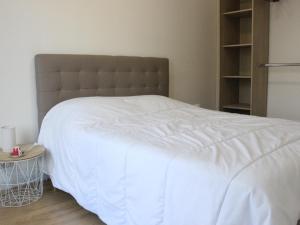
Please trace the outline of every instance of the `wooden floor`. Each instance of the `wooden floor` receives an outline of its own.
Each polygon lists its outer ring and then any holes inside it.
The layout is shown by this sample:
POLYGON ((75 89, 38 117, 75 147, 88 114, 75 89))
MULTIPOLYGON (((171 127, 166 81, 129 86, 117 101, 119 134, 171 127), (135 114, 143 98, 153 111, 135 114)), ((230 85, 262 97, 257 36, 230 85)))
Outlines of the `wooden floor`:
POLYGON ((97 216, 81 208, 71 196, 65 193, 58 190, 54 191, 50 184, 46 184, 44 194, 42 198, 38 201, 28 206, 23 207, 19 208, 0 208, 0 225, 106 225, 101 222, 97 216))
MULTIPOLYGON (((85 210, 77 204, 75 200, 69 195, 63 192, 58 190, 54 191, 50 183, 44 185, 45 188, 43 197, 38 201, 28 206, 23 207, 19 208, 0 208, 0 225, 106 225, 102 222, 101 222, 97 216, 85 210)), ((300 225, 300 221, 299 221, 297 225, 300 225)))

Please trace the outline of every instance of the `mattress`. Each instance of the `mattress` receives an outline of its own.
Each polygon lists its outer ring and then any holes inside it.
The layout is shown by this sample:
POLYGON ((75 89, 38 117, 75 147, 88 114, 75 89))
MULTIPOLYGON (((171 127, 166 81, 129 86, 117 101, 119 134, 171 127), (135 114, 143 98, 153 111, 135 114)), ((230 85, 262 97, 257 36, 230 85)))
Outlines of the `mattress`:
POLYGON ((132 97, 92 97, 72 99, 61 103, 52 108, 45 117, 40 131, 39 142, 47 148, 47 165, 46 172, 51 178, 54 186, 73 195, 80 205, 97 214, 107 225, 295 225, 300 215, 300 123, 285 120, 264 118, 219 112, 204 109, 162 96, 134 96, 132 97))

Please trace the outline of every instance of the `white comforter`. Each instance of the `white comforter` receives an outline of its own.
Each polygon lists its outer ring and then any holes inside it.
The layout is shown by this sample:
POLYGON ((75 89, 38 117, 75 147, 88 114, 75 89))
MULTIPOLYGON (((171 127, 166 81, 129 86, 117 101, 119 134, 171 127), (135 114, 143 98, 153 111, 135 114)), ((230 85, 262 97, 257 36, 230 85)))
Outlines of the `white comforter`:
POLYGON ((139 96, 135 97, 97 97, 73 99, 59 104, 48 113, 43 122, 38 143, 45 145, 48 150, 47 163, 47 171, 56 187, 72 194, 83 207, 95 213, 108 225, 295 225, 300 215, 300 123, 283 120, 254 117, 210 111, 164 97, 154 96, 139 96))

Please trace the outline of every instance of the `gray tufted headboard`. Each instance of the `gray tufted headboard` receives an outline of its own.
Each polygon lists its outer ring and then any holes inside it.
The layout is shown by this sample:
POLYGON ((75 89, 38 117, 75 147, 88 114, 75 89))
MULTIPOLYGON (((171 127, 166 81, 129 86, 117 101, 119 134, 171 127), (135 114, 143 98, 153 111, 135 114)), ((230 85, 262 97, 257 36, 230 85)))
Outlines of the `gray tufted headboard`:
POLYGON ((156 58, 117 56, 76 55, 62 55, 40 54, 35 57, 36 75, 37 100, 38 110, 38 122, 40 126, 45 114, 55 105, 62 101, 73 98, 91 96, 121 96, 140 95, 155 94, 168 96, 169 86, 169 66, 168 59, 162 58, 156 58))

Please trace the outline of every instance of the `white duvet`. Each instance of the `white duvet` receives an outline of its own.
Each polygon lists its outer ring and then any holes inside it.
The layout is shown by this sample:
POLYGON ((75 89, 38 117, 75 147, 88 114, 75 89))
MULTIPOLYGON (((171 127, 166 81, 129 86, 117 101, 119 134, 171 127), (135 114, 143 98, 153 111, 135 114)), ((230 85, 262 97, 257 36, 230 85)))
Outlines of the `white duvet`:
POLYGON ((48 149, 47 162, 47 171, 56 187, 72 194, 83 207, 95 213, 108 225, 295 225, 300 215, 300 123, 276 119, 270 119, 210 111, 164 97, 154 96, 138 96, 134 97, 97 97, 73 99, 60 103, 49 112, 43 122, 38 141, 48 149))

